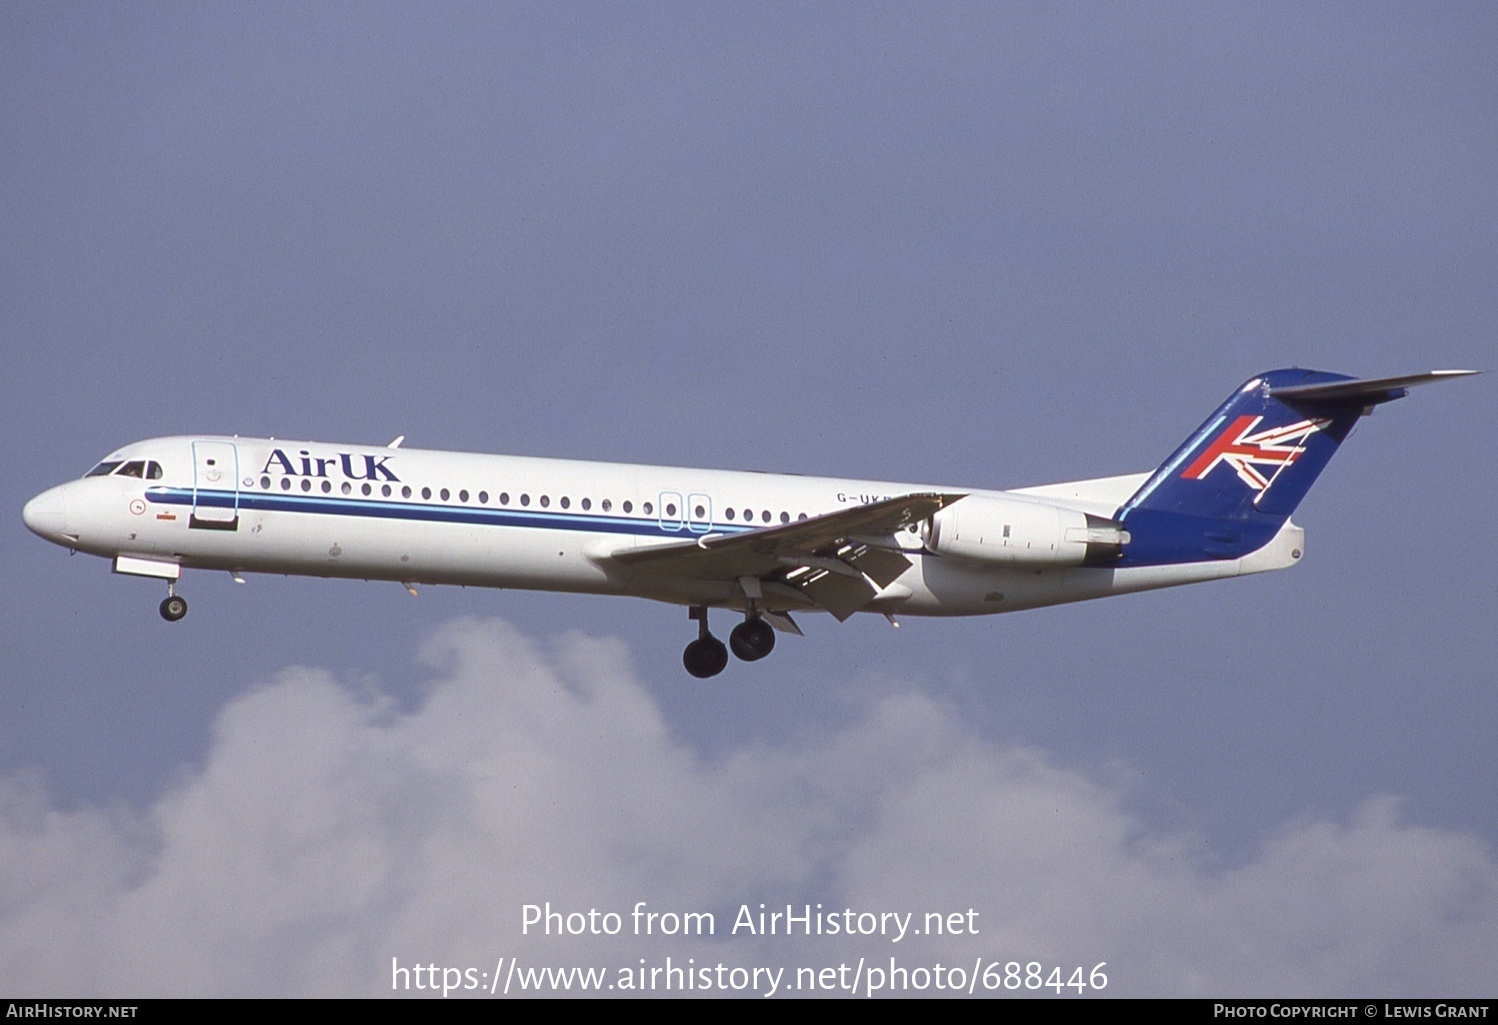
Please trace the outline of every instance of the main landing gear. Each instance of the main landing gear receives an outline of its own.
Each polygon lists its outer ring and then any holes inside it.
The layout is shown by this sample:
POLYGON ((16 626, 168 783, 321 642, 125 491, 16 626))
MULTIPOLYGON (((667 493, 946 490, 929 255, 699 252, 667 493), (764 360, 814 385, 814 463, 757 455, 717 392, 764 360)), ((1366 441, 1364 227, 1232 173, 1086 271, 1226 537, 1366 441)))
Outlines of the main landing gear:
POLYGON ((174 583, 168 581, 168 596, 160 603, 159 610, 162 618, 169 622, 176 622, 184 618, 187 612, 187 603, 185 599, 175 594, 174 583))
POLYGON ((757 661, 770 653, 775 645, 774 628, 752 609, 746 615, 745 621, 731 630, 728 647, 709 632, 706 606, 694 606, 689 609, 689 617, 699 622, 699 637, 686 646, 683 655, 684 668, 694 677, 705 679, 721 673, 728 663, 728 651, 730 647, 736 657, 747 662, 757 661))
POLYGON ((775 644, 775 632, 771 625, 758 615, 750 613, 745 620, 730 632, 729 645, 735 656, 746 662, 756 661, 770 654, 775 644))
POLYGON ((727 666, 728 652, 726 646, 709 632, 705 606, 694 606, 689 609, 689 616, 699 622, 699 637, 687 645, 683 654, 683 665, 692 676, 703 679, 717 675, 727 666))

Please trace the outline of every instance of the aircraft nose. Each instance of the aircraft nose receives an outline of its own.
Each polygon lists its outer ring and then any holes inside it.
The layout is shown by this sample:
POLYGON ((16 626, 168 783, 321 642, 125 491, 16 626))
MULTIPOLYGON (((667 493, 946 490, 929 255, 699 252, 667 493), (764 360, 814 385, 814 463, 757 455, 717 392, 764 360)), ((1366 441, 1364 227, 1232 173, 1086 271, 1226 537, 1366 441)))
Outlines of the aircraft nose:
POLYGON ((39 536, 55 542, 62 543, 67 532, 67 510, 65 497, 62 488, 53 488, 39 495, 27 502, 23 510, 23 518, 27 527, 39 536))

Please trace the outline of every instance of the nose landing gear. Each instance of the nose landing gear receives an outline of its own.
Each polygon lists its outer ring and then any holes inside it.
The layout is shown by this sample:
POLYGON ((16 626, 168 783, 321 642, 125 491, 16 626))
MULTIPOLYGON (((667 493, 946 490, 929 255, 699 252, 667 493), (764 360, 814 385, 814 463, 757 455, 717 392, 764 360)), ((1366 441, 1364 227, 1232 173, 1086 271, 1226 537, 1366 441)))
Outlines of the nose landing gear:
POLYGON ((159 607, 160 614, 165 621, 176 622, 184 618, 187 612, 187 603, 185 599, 175 594, 174 582, 168 581, 168 597, 162 601, 159 607))

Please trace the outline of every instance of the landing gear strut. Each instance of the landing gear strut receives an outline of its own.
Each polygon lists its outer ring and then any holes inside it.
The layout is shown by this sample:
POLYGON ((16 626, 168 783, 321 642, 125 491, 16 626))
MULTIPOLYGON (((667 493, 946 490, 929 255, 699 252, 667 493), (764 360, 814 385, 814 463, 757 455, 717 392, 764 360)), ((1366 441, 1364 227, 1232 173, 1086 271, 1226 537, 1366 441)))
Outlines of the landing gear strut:
POLYGON ((168 597, 160 603, 159 610, 162 618, 169 622, 176 622, 182 619, 187 614, 187 604, 185 599, 175 594, 174 583, 168 581, 168 597))
POLYGON ((707 620, 707 610, 705 606, 694 606, 689 609, 689 616, 699 622, 699 637, 687 645, 683 654, 683 665, 692 676, 703 679, 717 675, 727 666, 728 652, 726 646, 709 632, 707 620))
POLYGON ((756 661, 770 654, 775 644, 775 633, 771 625, 755 612, 751 611, 742 623, 733 629, 730 634, 729 645, 735 656, 746 662, 756 661))

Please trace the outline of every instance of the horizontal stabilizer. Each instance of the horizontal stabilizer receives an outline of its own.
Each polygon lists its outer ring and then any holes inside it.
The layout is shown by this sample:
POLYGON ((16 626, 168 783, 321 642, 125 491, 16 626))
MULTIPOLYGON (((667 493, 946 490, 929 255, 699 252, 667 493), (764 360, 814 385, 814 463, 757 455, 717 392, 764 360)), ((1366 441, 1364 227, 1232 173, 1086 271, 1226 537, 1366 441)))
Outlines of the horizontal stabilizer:
POLYGON ((1469 370, 1438 370, 1425 373, 1375 379, 1357 379, 1276 387, 1270 386, 1269 393, 1272 397, 1291 405, 1304 404, 1327 405, 1370 406, 1404 397, 1409 387, 1446 379, 1472 375, 1480 372, 1469 370))

